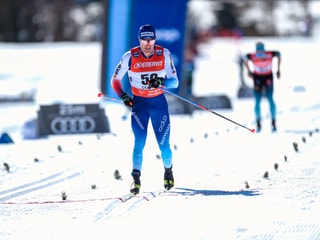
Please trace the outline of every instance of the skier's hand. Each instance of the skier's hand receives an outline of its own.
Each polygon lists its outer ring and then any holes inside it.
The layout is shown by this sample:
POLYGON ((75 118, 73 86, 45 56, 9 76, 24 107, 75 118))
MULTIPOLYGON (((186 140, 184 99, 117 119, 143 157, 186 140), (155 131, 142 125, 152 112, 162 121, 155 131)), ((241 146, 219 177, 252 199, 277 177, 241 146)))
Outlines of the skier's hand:
POLYGON ((279 80, 281 75, 279 69, 276 73, 277 78, 278 78, 279 80))
POLYGON ((129 97, 125 92, 121 97, 121 99, 126 106, 131 107, 132 107, 134 103, 131 97, 129 97))
POLYGON ((253 78, 254 75, 252 71, 248 71, 248 76, 251 78, 253 78))
POLYGON ((163 84, 165 79, 161 77, 156 77, 158 78, 152 79, 149 81, 149 88, 157 88, 161 85, 163 84))

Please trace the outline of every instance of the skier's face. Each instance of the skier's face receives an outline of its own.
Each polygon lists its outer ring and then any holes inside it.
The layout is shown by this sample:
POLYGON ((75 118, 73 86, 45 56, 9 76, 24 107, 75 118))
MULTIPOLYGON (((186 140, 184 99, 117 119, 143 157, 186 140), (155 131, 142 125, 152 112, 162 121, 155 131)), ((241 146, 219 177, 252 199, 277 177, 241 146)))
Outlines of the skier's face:
POLYGON ((155 39, 140 39, 140 47, 143 52, 147 57, 151 55, 153 52, 155 43, 155 39))

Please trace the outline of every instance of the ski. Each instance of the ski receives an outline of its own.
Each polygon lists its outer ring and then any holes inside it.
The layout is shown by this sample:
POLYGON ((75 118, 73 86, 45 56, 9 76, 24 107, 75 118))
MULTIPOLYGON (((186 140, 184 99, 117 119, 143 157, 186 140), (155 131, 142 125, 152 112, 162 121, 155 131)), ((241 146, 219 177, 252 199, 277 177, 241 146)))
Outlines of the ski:
POLYGON ((138 195, 131 193, 129 193, 124 195, 120 198, 119 198, 121 202, 125 202, 131 199, 132 198, 137 196, 138 195))
POLYGON ((174 189, 172 187, 170 190, 164 189, 160 189, 158 190, 145 192, 130 205, 131 206, 127 208, 127 211, 131 211, 136 209, 142 205, 145 202, 151 201, 153 199, 164 194, 169 193, 170 193, 170 191, 174 189))
POLYGON ((102 210, 95 215, 94 220, 97 221, 103 219, 107 219, 111 217, 113 215, 110 213, 118 207, 123 211, 125 212, 129 212, 134 210, 141 206, 144 202, 148 202, 162 194, 169 192, 169 190, 165 189, 160 189, 158 190, 145 192, 138 194, 129 193, 117 198, 109 204, 108 203, 107 207, 102 210), (120 208, 121 205, 127 202, 132 199, 136 199, 125 210, 120 208))
POLYGON ((138 195, 136 195, 132 193, 129 193, 117 198, 113 201, 105 208, 101 211, 99 212, 95 215, 94 220, 97 221, 101 219, 106 217, 112 210, 121 204, 124 203, 137 196, 138 195))

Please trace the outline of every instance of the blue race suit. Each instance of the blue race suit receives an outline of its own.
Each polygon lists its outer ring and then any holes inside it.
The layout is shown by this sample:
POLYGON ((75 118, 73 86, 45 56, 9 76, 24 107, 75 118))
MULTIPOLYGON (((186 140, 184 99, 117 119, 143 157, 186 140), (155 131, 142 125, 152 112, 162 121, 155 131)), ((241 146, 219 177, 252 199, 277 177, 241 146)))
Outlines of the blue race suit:
POLYGON ((251 61, 253 65, 253 71, 254 91, 255 105, 254 110, 256 119, 259 120, 261 119, 261 110, 260 106, 263 90, 269 103, 271 119, 276 119, 276 105, 273 98, 273 93, 274 85, 273 80, 272 63, 274 57, 278 57, 278 63, 280 66, 280 61, 281 55, 279 51, 264 51, 260 50, 255 53, 250 53, 245 55, 244 60, 246 62, 251 61))
POLYGON ((134 135, 134 147, 132 157, 132 164, 134 169, 142 171, 143 152, 146 142, 149 119, 151 122, 162 157, 164 167, 169 169, 172 165, 172 153, 169 142, 170 140, 170 120, 167 101, 165 97, 164 92, 161 88, 149 88, 149 80, 157 77, 161 77, 165 79, 162 87, 169 88, 178 88, 179 82, 171 54, 168 49, 159 46, 155 46, 153 55, 147 58, 143 53, 139 47, 133 48, 122 56, 121 60, 117 67, 111 80, 112 87, 120 98, 124 93, 121 84, 121 80, 127 72, 129 77, 133 96, 132 98, 134 103, 132 108, 131 119, 131 124, 134 135))

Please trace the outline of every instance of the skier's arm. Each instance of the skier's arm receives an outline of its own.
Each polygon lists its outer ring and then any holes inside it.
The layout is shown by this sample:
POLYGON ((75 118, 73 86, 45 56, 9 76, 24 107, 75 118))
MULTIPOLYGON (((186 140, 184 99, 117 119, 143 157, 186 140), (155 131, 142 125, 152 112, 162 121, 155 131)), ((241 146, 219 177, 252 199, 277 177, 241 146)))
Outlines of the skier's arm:
POLYGON ((243 63, 247 70, 249 77, 252 77, 253 75, 252 70, 251 72, 249 64, 250 58, 250 54, 246 54, 242 59, 243 59, 243 63))
POLYGON ((114 73, 111 79, 111 84, 113 89, 119 97, 122 97, 124 94, 125 93, 122 88, 121 81, 124 76, 127 72, 129 68, 128 63, 131 56, 130 50, 129 52, 128 50, 122 57, 114 72, 114 73))
POLYGON ((169 50, 165 48, 164 52, 165 60, 165 64, 166 78, 163 85, 166 88, 176 88, 179 86, 179 82, 175 66, 173 62, 172 56, 169 50))
POLYGON ((280 72, 281 59, 281 55, 279 51, 273 51, 272 54, 274 57, 277 57, 277 70, 276 74, 278 79, 279 79, 281 75, 280 72))
POLYGON ((279 73, 280 71, 281 60, 281 56, 280 52, 277 52, 278 63, 277 68, 279 73))
POLYGON ((250 72, 249 62, 250 58, 249 60, 249 54, 248 54, 246 55, 245 55, 242 57, 244 66, 245 66, 248 72, 250 72))

